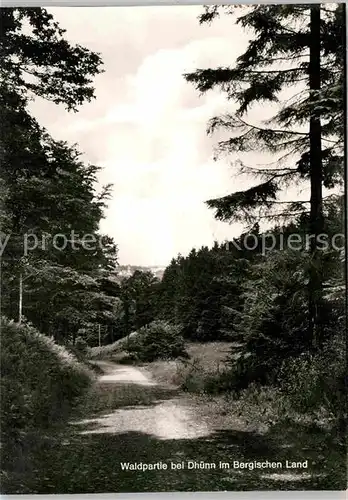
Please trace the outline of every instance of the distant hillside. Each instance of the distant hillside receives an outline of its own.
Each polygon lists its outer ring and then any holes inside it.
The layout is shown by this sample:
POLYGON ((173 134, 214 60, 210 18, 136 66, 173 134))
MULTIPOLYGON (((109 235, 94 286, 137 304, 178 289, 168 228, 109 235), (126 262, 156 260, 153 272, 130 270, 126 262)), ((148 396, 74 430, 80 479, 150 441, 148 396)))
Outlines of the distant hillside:
POLYGON ((122 278, 125 277, 129 277, 137 270, 145 272, 148 271, 152 272, 157 278, 161 280, 166 266, 145 266, 125 265, 119 265, 117 268, 117 275, 122 278))

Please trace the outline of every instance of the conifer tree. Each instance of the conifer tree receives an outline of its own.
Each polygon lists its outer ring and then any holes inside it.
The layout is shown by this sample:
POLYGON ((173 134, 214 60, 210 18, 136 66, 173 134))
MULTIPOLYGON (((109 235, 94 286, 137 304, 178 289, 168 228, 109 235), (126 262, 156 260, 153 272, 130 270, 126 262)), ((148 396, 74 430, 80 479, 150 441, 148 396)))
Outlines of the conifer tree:
MULTIPOLYGON (((322 232, 324 215, 323 187, 330 189, 342 182, 343 170, 343 121, 337 121, 334 117, 343 116, 345 32, 345 5, 332 5, 262 5, 239 8, 229 6, 225 8, 228 15, 237 13, 237 24, 253 31, 254 35, 246 50, 238 59, 233 68, 200 69, 184 76, 202 93, 218 87, 226 94, 227 98, 237 104, 236 113, 212 118, 208 127, 208 134, 220 128, 231 133, 231 138, 218 142, 216 155, 257 151, 274 154, 276 161, 266 167, 248 166, 239 160, 235 164, 238 173, 252 175, 259 182, 244 190, 207 202, 209 207, 215 209, 215 218, 225 221, 246 221, 250 224, 262 219, 275 220, 291 218, 301 214, 308 220, 308 229, 313 235, 310 251, 313 259, 309 279, 308 293, 309 305, 308 342, 312 345, 320 340, 320 312, 322 297, 322 279, 320 267, 320 256, 315 237, 322 232), (279 103, 278 111, 270 118, 261 123, 252 124, 247 117, 249 109, 256 103, 279 103), (284 188, 306 182, 310 187, 310 199, 290 202, 281 199, 284 188), (284 101, 281 92, 294 88, 293 95, 284 101)), ((220 12, 220 7, 207 7, 199 22, 211 22, 220 12)))

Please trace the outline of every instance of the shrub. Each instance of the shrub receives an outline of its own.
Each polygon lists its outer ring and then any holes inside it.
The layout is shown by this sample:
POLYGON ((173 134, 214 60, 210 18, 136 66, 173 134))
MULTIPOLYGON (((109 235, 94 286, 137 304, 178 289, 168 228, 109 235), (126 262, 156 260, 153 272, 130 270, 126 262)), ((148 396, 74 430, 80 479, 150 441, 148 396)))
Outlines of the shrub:
MULTIPOLYGON (((333 431, 340 444, 344 444, 347 427, 345 342, 342 335, 332 335, 332 340, 324 346, 321 352, 315 354, 307 353, 290 357, 283 361, 277 372, 277 378, 270 384, 253 381, 257 370, 261 370, 262 366, 253 356, 246 357, 244 367, 240 361, 233 368, 204 380, 204 392, 215 393, 227 391, 231 395, 234 405, 244 417, 250 420, 259 419, 262 424, 270 425, 292 421, 321 427, 333 431), (238 369, 241 369, 246 387, 240 389, 238 369), (250 373, 249 379, 245 377, 250 373)), ((190 385, 198 376, 198 372, 187 377, 190 385)), ((265 372, 270 367, 264 367, 265 372)))
POLYGON ((76 350, 80 352, 83 355, 87 355, 88 345, 84 338, 79 336, 79 337, 76 338, 75 345, 76 350))
POLYGON ((290 420, 296 420, 297 416, 291 407, 291 403, 279 387, 264 386, 260 386, 252 382, 249 387, 240 393, 238 398, 234 393, 233 400, 234 410, 247 422, 254 422, 261 427, 268 427, 277 424, 287 422, 290 420))
POLYGON ((223 392, 226 390, 226 386, 225 379, 229 380, 230 375, 224 366, 220 367, 220 364, 209 364, 205 360, 198 357, 195 357, 189 360, 183 359, 176 367, 176 373, 173 378, 173 382, 180 386, 182 390, 194 393, 200 393, 215 394, 223 392))
POLYGON ((305 354, 297 358, 290 358, 284 362, 279 374, 279 383, 295 409, 301 413, 320 412, 326 417, 330 419, 339 433, 344 436, 346 429, 346 375, 345 344, 343 337, 335 334, 330 342, 325 345, 320 353, 314 355, 305 354))
MULTIPOLYGON (((249 278, 245 283, 243 292, 244 304, 237 326, 243 339, 243 351, 237 360, 232 356, 230 360, 231 372, 231 386, 238 390, 242 390, 248 387, 250 383, 269 384, 277 384, 278 374, 285 360, 290 359, 297 359, 304 353, 310 352, 314 349, 308 323, 308 271, 313 265, 308 255, 304 252, 285 250, 270 252, 259 262, 251 266, 249 278)), ((335 295, 326 294, 321 303, 321 333, 315 348, 322 351, 325 339, 332 339, 335 332, 343 328, 342 296, 341 300, 335 295)), ((328 262, 327 267, 331 270, 333 264, 328 262)), ((326 282, 325 287, 326 291, 330 283, 326 282)))
POLYGON ((168 360, 187 356, 185 349, 184 339, 181 334, 181 328, 164 321, 154 321, 148 325, 139 329, 137 336, 129 339, 129 343, 125 346, 129 354, 141 361, 153 361, 157 359, 161 359, 168 360))
POLYGON ((13 438, 17 439, 28 430, 47 428, 61 419, 90 385, 91 379, 91 374, 71 353, 62 346, 57 345, 52 339, 41 334, 29 325, 18 325, 3 318, 1 327, 1 425, 2 441, 13 438))
POLYGON ((66 344, 66 348, 77 358, 77 360, 83 363, 88 364, 87 360, 88 354, 88 345, 84 338, 79 336, 76 339, 74 344, 70 343, 66 344))
POLYGON ((207 374, 203 367, 198 358, 195 358, 190 361, 185 362, 178 366, 176 375, 175 380, 180 386, 184 391, 197 393, 204 392, 205 383, 206 383, 207 374))
POLYGON ((306 256, 299 252, 291 251, 275 251, 267 254, 262 261, 254 265, 250 270, 250 279, 244 284, 244 306, 238 327, 243 337, 244 344, 244 351, 237 361, 231 358, 232 371, 235 372, 234 380, 236 388, 243 389, 253 382, 260 383, 273 382, 284 359, 290 356, 296 356, 309 348, 305 334, 307 327, 307 302, 305 280, 306 256))

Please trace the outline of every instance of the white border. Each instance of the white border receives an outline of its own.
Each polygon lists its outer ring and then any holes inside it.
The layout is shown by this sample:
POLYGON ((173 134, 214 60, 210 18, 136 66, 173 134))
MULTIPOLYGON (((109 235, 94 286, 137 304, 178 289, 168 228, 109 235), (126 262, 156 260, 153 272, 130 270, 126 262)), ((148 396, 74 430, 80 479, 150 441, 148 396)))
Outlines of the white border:
MULTIPOLYGON (((257 500, 290 500, 294 499, 305 500, 347 500, 347 491, 258 491, 240 492, 236 491, 222 492, 215 492, 207 492, 133 493, 96 494, 52 495, 0 495, 0 499, 19 500, 33 500, 49 498, 55 500, 159 500, 163 499, 168 500, 257 500)), ((319 3, 318 0, 306 0, 302 1, 294 0, 275 0, 271 1, 265 0, 241 0, 229 1, 223 0, 219 2, 211 0, 105 0, 0 0, 0 7, 95 7, 118 6, 162 6, 185 5, 199 5, 256 4, 269 3, 274 4, 319 3)), ((333 3, 329 0, 321 0, 320 3, 333 3)))
MULTIPOLYGON (((221 5, 256 4, 293 4, 297 3, 316 4, 320 2, 317 0, 307 0, 303 1, 291 0, 272 0, 260 0, 256 1, 252 0, 237 0, 233 1, 227 0, 222 0, 219 2, 212 0, 127 0, 57 0, 0 0, 0 7, 53 7, 57 6, 72 7, 93 7, 116 6, 162 6, 185 5, 212 5, 217 4, 221 5)), ((321 0, 321 3, 347 3, 345 2, 335 2, 328 0, 321 0)))

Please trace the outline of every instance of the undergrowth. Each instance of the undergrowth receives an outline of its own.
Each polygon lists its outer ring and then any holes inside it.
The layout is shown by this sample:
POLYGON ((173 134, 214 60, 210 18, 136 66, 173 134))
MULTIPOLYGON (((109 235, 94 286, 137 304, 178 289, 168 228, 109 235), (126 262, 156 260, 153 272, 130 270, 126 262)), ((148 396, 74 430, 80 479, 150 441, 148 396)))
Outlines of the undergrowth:
POLYGON ((2 317, 1 325, 1 439, 2 471, 6 473, 18 467, 18 460, 23 461, 23 454, 28 452, 28 442, 38 436, 42 436, 47 432, 66 421, 72 410, 91 385, 93 378, 92 372, 83 364, 66 348, 56 344, 54 340, 40 333, 34 328, 27 324, 19 325, 2 317))

